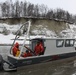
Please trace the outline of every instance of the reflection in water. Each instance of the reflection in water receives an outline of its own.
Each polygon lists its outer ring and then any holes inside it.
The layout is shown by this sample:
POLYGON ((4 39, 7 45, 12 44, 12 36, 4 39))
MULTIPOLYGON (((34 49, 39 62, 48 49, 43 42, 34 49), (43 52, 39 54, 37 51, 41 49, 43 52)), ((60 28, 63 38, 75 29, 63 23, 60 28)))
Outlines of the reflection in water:
MULTIPOLYGON (((11 72, 13 73, 9 72, 3 72, 5 71, 2 72, 1 70, 0 75, 76 75, 76 63, 75 59, 76 61, 75 57, 74 60, 65 61, 68 59, 64 60, 58 60, 45 63, 38 64, 26 66, 27 67, 17 68, 19 69, 15 72, 11 72)), ((7 47, 3 49, 1 48, 3 47, 0 47, 1 51, 0 49, 0 54, 2 54, 4 59, 6 59, 7 54, 9 53, 9 48, 11 47, 7 48, 7 47)), ((72 59, 74 58, 69 58, 72 59)))

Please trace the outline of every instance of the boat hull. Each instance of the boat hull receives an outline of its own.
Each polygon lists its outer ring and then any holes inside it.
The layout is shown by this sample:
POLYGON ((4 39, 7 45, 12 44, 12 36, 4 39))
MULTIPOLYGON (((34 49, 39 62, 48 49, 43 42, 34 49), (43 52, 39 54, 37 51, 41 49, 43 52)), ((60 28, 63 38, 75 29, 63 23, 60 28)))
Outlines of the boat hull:
POLYGON ((39 56, 35 56, 24 58, 14 57, 11 55, 8 56, 8 58, 9 62, 13 64, 14 65, 16 66, 14 67, 18 67, 25 66, 35 64, 41 63, 45 63, 51 61, 62 59, 70 58, 71 57, 75 57, 76 56, 76 52, 72 52, 72 53, 61 54, 57 55, 53 55, 43 56, 45 55, 39 56))

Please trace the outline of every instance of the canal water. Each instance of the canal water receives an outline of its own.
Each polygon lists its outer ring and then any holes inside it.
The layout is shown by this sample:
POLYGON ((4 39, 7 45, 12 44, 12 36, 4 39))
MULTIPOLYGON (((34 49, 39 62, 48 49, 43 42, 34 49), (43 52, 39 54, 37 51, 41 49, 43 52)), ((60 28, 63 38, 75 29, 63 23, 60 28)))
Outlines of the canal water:
MULTIPOLYGON (((27 67, 18 68, 18 70, 14 72, 10 72, 0 71, 0 75, 76 75, 76 57, 73 57, 73 58, 58 60, 45 63, 38 64, 26 66, 27 67)), ((3 57, 4 59, 8 58, 6 56, 9 52, 8 53, 8 48, 6 48, 1 50, 0 49, 0 53, 3 57)), ((1 46, 0 48, 1 49, 1 46)))

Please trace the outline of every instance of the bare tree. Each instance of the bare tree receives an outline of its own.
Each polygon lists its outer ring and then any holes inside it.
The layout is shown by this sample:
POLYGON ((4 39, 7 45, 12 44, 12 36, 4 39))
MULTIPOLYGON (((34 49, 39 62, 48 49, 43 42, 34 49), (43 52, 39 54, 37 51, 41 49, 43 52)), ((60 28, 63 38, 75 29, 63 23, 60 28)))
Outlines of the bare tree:
POLYGON ((46 17, 47 11, 48 11, 48 7, 43 4, 41 6, 40 4, 39 11, 42 16, 42 17, 46 17))
POLYGON ((24 16, 27 16, 27 2, 25 0, 23 8, 24 14, 24 16))
POLYGON ((2 16, 5 17, 6 17, 6 11, 7 13, 6 7, 7 7, 6 3, 3 3, 1 7, 2 9, 2 16))
POLYGON ((30 3, 29 2, 27 9, 27 15, 32 17, 33 15, 34 5, 30 3))
POLYGON ((24 5, 22 1, 20 3, 20 17, 23 17, 24 15, 24 10, 23 12, 24 5))
POLYGON ((51 10, 48 10, 47 15, 46 13, 46 18, 53 19, 53 10, 49 9, 51 10))
POLYGON ((39 17, 39 5, 34 5, 34 17, 39 17))
POLYGON ((10 15, 10 4, 7 0, 6 2, 6 17, 9 17, 10 15))
POLYGON ((20 17, 20 10, 19 1, 17 0, 15 4, 15 17, 20 17))

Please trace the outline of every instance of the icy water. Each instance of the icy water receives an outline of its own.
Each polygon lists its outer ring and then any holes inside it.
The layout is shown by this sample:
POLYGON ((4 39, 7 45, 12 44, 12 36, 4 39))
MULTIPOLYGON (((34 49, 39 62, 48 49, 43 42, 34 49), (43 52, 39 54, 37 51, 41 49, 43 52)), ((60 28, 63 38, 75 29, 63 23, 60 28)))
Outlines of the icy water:
MULTIPOLYGON (((20 67, 17 71, 13 72, 8 72, 0 71, 0 75, 76 75, 76 57, 74 57, 72 58, 66 59, 53 61, 45 63, 37 64, 28 66, 21 68, 20 67)), ((2 54, 4 58, 8 53, 9 53, 7 48, 3 49, 5 50, 0 50, 0 54, 2 54), (7 50, 6 51, 6 49, 7 49, 7 50)), ((1 46, 0 49, 2 48, 1 46)))

